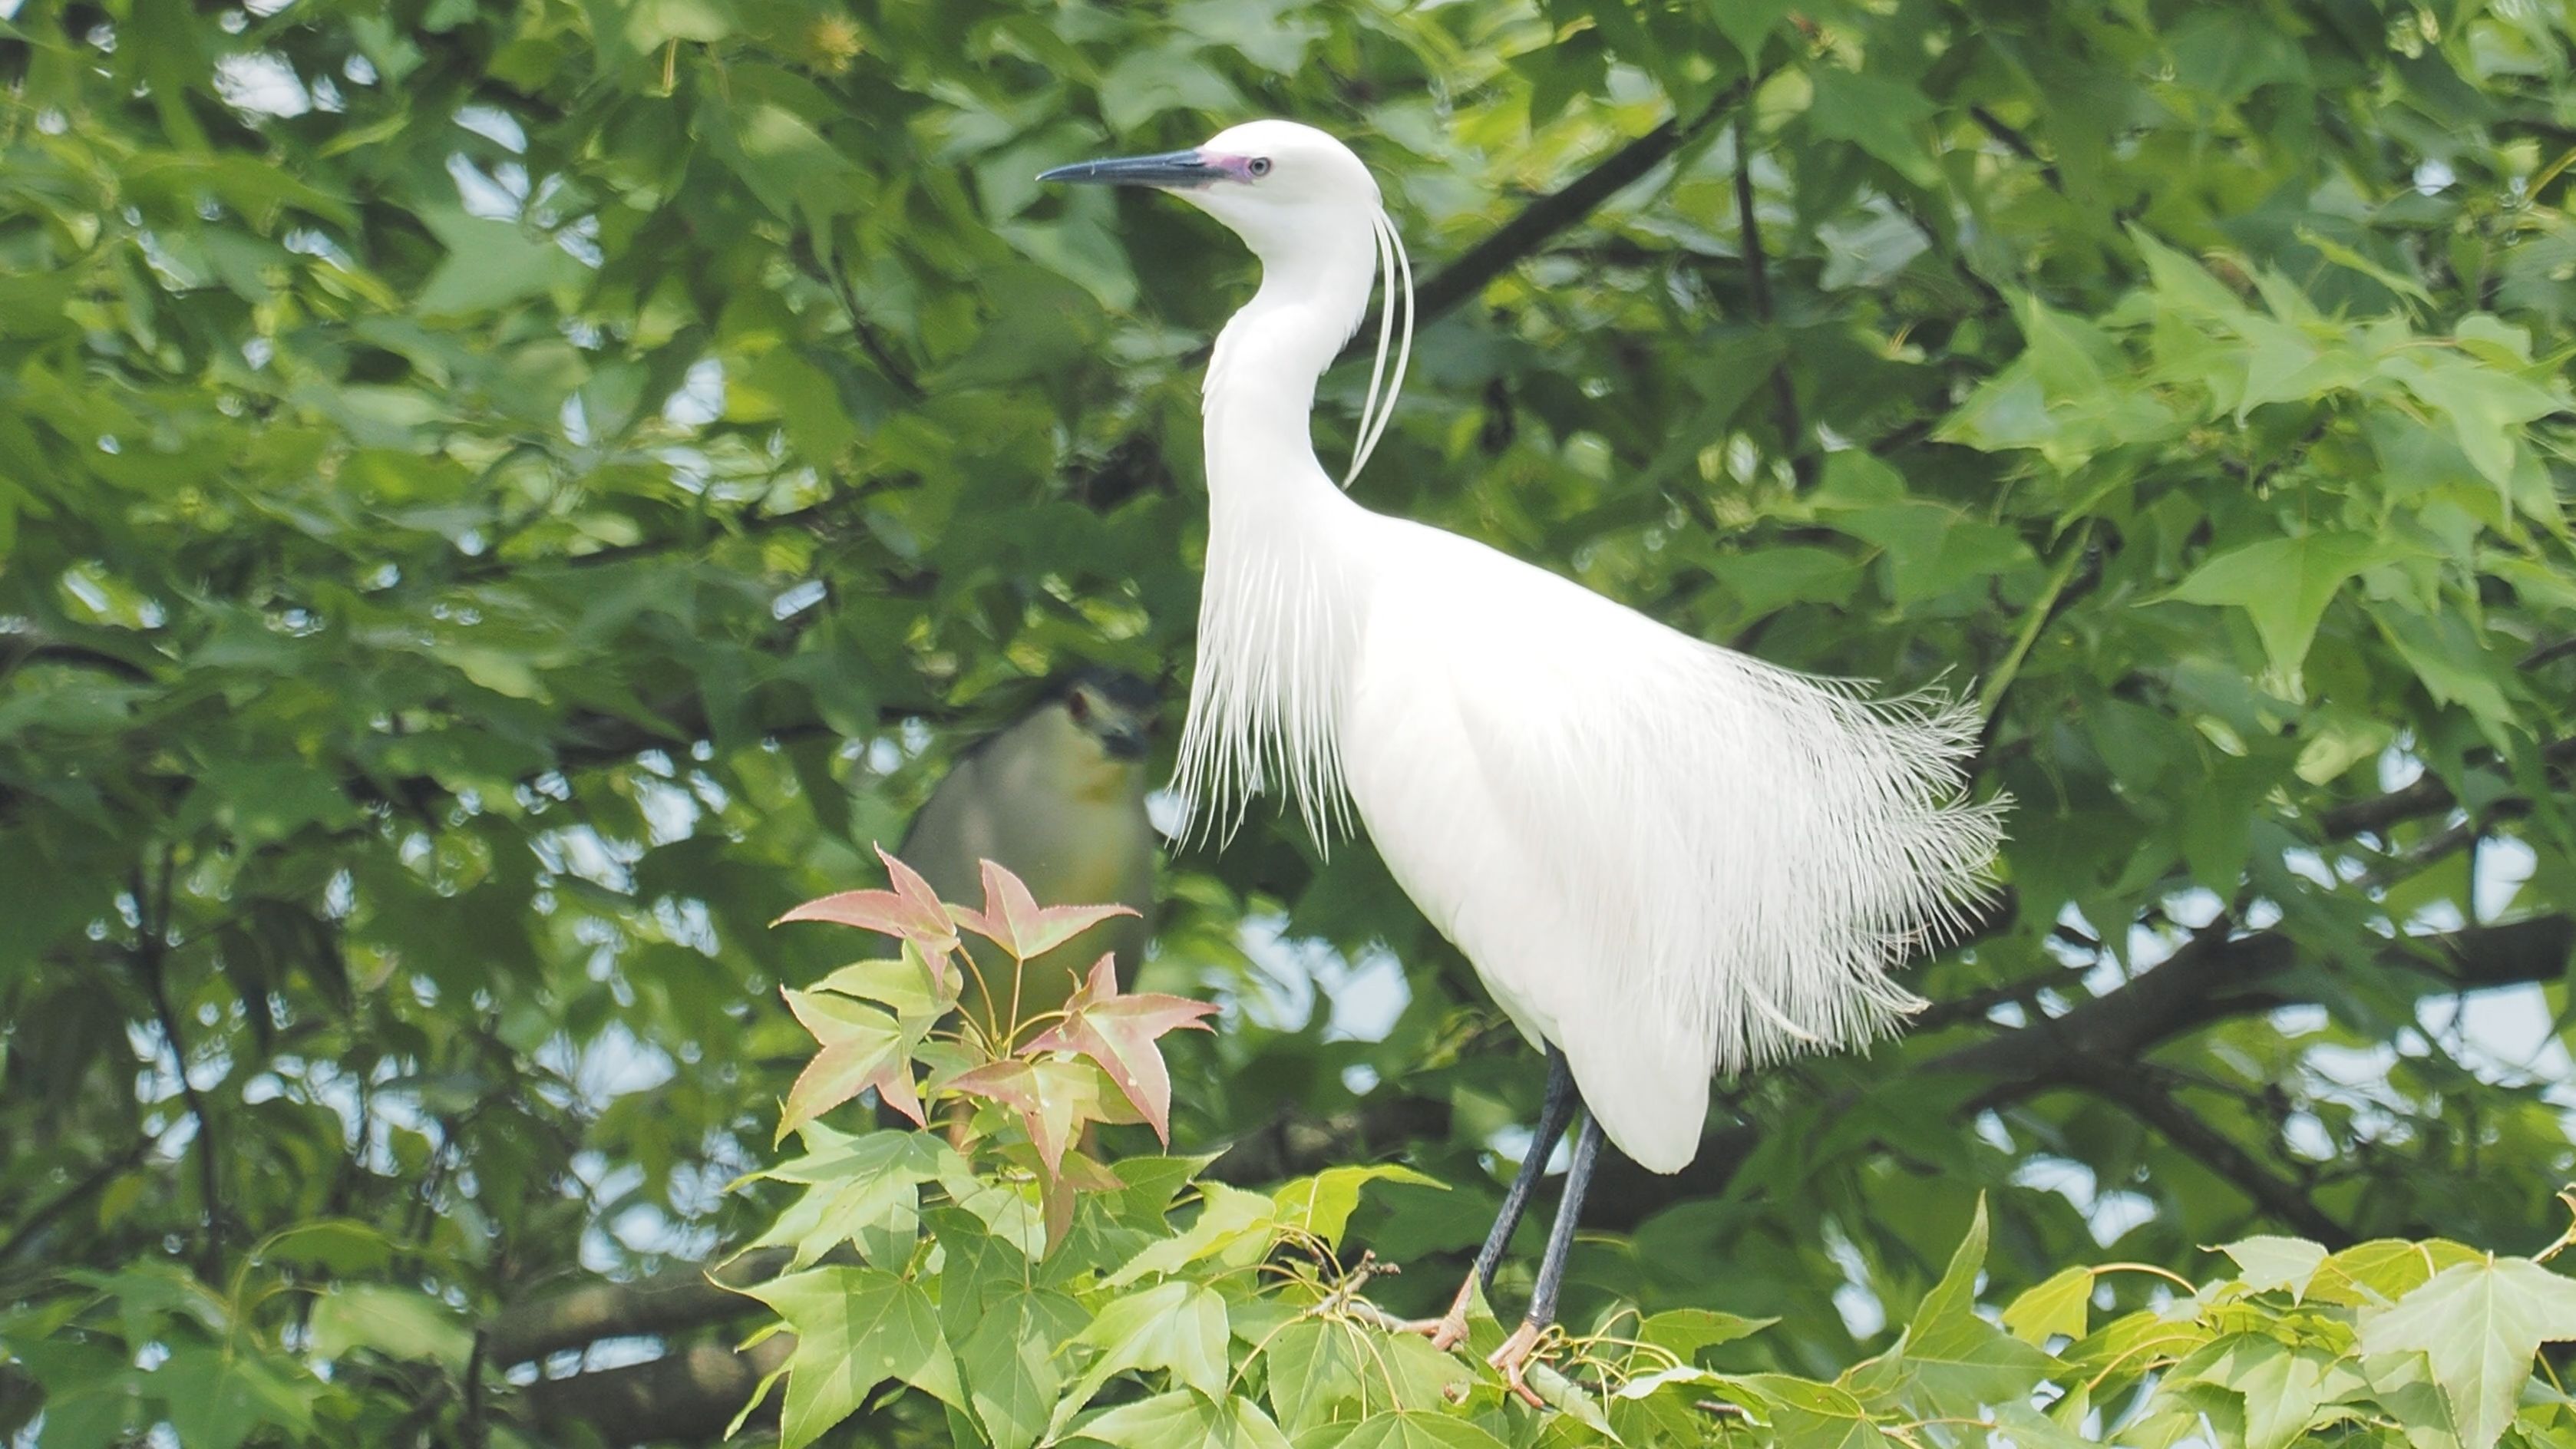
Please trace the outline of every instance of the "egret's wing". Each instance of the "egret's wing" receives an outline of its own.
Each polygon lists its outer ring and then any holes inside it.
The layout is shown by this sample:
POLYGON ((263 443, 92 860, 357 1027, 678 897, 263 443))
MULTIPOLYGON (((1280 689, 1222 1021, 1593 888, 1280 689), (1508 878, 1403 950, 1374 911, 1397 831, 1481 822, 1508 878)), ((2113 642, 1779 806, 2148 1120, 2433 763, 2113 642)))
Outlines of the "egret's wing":
MULTIPOLYGON (((1964 711, 1935 702, 1872 704, 1847 687, 1790 673, 1684 636, 1568 582, 1462 540, 1422 530, 1442 544, 1410 587, 1417 693, 1451 700, 1451 735, 1476 764, 1448 793, 1474 796, 1501 843, 1477 852, 1494 882, 1447 881, 1453 935, 1499 992, 1520 995, 1567 1051, 1585 1095, 1622 1147, 1647 1166, 1678 1166, 1696 1145, 1708 1072, 1752 1066, 1806 1048, 1857 1045, 1884 1033, 1915 1000, 1885 976, 1915 942, 1975 894, 2000 832, 1994 812, 1959 803, 1973 723, 1964 711)), ((1380 813, 1361 800, 1374 834, 1380 813)))

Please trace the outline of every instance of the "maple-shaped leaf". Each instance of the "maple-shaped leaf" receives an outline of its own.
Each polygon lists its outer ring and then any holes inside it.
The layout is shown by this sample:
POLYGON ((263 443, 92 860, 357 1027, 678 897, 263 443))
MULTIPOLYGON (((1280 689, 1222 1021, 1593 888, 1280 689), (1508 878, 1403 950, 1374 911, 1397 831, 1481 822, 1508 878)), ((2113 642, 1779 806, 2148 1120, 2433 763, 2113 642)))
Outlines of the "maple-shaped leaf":
POLYGON ((1095 1061, 1167 1144, 1171 1086, 1167 1070, 1155 1040, 1172 1030, 1185 1027, 1209 1030, 1203 1019, 1219 1011, 1215 1005, 1160 993, 1121 994, 1110 955, 1104 954, 1092 969, 1088 980, 1067 1002, 1063 1019, 1027 1044, 1028 1051, 1072 1051, 1095 1061))
POLYGON ((1058 1060, 1013 1058, 988 1063, 948 1080, 946 1089, 999 1102, 1018 1111, 1050 1178, 1059 1174, 1067 1146, 1083 1121, 1097 1117, 1098 1095, 1093 1072, 1077 1063, 1058 1060))
POLYGON ((931 963, 934 974, 944 979, 948 954, 960 946, 956 923, 924 878, 880 847, 876 851, 888 870, 893 890, 864 889, 837 893, 799 904, 772 924, 794 921, 826 921, 897 936, 916 945, 931 963))
POLYGON ((909 1057, 909 1045, 896 1019, 882 1010, 848 998, 782 988, 782 993, 794 1017, 814 1036, 822 1048, 790 1087, 777 1135, 780 1141, 797 1128, 873 1086, 885 1102, 921 1126, 926 1120, 914 1088, 909 1057))
POLYGON ((917 947, 906 941, 900 958, 863 961, 842 967, 814 984, 814 990, 865 999, 891 1009, 903 1024, 907 1036, 917 1040, 928 1035, 932 1026, 957 1005, 956 972, 943 976, 917 947))
POLYGON ((949 907, 958 925, 990 938, 1021 961, 1032 960, 1103 920, 1119 915, 1138 916, 1137 910, 1119 904, 1040 906, 1020 878, 999 864, 987 858, 980 863, 986 903, 981 913, 961 907, 949 907))

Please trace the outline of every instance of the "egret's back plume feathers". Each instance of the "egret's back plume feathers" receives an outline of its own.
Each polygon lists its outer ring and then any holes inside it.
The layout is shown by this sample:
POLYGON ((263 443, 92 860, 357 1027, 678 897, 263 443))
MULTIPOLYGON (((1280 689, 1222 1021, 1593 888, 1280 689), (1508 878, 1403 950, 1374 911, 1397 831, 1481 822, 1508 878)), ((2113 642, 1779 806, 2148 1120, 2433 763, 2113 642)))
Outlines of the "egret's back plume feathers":
POLYGON ((1646 1168, 1677 1171, 1697 1150, 1711 1073, 1876 1039, 1920 1003, 1887 975, 1922 943, 1956 928, 2001 837, 2000 802, 1969 804, 1967 770, 1978 732, 1971 709, 1932 695, 1873 701, 1855 684, 1800 675, 1687 636, 1571 582, 1464 538, 1359 507, 1321 469, 1308 430, 1316 380, 1363 318, 1374 274, 1388 278, 1376 369, 1354 452, 1353 474, 1385 430, 1411 349, 1410 268, 1364 165, 1330 136, 1290 122, 1233 127, 1190 155, 1215 180, 1163 182, 1234 229, 1264 262, 1261 289, 1220 335, 1204 392, 1211 524, 1195 677, 1177 781, 1210 821, 1231 821, 1252 791, 1284 790, 1320 842, 1358 814, 1400 884, 1467 957, 1524 1034, 1562 1047, 1585 1104, 1621 1148, 1646 1168), (1375 386, 1401 302, 1404 340, 1382 407, 1375 386))

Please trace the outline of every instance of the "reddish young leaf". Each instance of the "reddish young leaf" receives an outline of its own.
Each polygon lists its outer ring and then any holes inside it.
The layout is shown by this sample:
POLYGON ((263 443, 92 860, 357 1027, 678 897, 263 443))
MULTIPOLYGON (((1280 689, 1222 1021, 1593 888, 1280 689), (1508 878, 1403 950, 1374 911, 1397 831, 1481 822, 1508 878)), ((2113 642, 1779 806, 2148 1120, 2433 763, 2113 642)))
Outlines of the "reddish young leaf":
POLYGON ((1027 1051, 1072 1051, 1095 1061, 1167 1144, 1171 1083, 1155 1040, 1178 1027, 1208 1028, 1203 1018, 1217 1013, 1217 1006, 1166 994, 1120 994, 1111 957, 1105 953, 1092 969, 1089 979, 1067 1003, 1063 1020, 1028 1043, 1027 1051))
POLYGON ((889 890, 863 889, 832 894, 802 903, 780 916, 774 924, 801 921, 818 921, 835 923, 909 939, 934 926, 918 917, 909 904, 889 890))
POLYGON ((888 1104, 921 1126, 926 1121, 914 1087, 906 1042, 895 1019, 877 1008, 841 997, 781 989, 791 1011, 823 1048, 790 1087, 778 1131, 778 1139, 872 1086, 888 1104))
POLYGON ((936 986, 945 988, 952 970, 948 955, 960 947, 956 923, 921 876, 879 847, 878 852, 894 885, 894 890, 863 889, 832 894, 798 905, 773 922, 820 921, 841 924, 897 937, 917 946, 929 968, 936 986))
POLYGON ((1092 1073, 1076 1064, 1057 1060, 1008 1059, 988 1063, 947 1081, 948 1089, 997 1101, 1018 1111, 1050 1177, 1059 1173, 1067 1145, 1084 1121, 1097 1114, 1085 1110, 1098 1104, 1092 1073))
POLYGON ((896 894, 922 919, 937 922, 938 939, 922 941, 925 949, 954 950, 959 944, 955 927, 949 911, 923 877, 877 844, 875 850, 888 872, 896 894))
POLYGON ((1024 883, 1006 868, 988 859, 980 862, 986 898, 983 912, 951 907, 958 925, 990 938, 1023 962, 1039 956, 1101 921, 1119 915, 1136 916, 1138 911, 1119 904, 1040 907, 1024 883))

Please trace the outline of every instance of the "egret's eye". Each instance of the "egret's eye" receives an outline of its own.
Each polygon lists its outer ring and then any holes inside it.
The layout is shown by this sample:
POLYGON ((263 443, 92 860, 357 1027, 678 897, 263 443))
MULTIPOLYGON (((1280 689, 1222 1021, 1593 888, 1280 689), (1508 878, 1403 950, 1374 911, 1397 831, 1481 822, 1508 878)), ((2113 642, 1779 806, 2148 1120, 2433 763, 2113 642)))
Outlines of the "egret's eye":
POLYGON ((1250 175, 1255 178, 1263 177, 1270 173, 1272 166, 1271 159, 1264 157, 1251 158, 1247 165, 1247 170, 1250 175))

